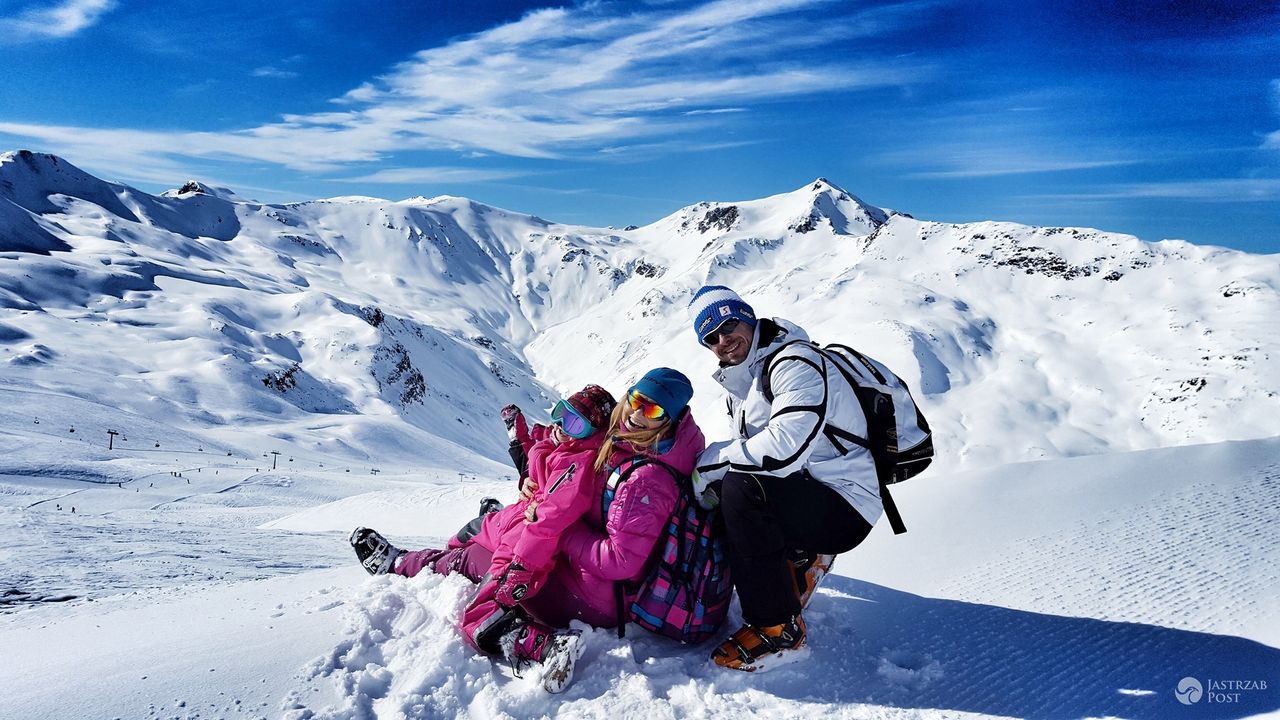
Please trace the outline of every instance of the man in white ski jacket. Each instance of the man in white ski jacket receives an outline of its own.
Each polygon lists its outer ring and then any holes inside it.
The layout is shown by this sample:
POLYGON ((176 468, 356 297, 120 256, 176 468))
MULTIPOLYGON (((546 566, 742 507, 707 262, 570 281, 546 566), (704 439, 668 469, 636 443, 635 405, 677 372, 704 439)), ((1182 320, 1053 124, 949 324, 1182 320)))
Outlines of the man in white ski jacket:
POLYGON ((806 629, 800 612, 837 554, 861 544, 883 511, 872 453, 847 438, 866 437, 866 419, 856 396, 837 368, 812 345, 803 329, 783 319, 758 319, 753 309, 726 286, 705 286, 696 293, 689 307, 699 341, 716 355, 721 364, 713 376, 726 390, 735 439, 710 443, 699 459, 694 485, 704 506, 720 505, 728 539, 730 566, 746 624, 712 653, 717 665, 747 671, 759 670, 803 656, 806 629))

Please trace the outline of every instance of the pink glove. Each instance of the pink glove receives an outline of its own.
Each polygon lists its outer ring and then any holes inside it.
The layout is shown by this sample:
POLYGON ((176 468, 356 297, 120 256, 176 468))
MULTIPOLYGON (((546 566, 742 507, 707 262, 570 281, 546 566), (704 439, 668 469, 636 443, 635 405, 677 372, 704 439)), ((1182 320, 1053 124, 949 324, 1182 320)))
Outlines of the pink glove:
POLYGON ((510 608, 519 604, 522 600, 536 592, 541 586, 541 581, 535 581, 534 574, 525 568, 517 562, 513 562, 499 579, 495 597, 495 601, 502 606, 510 608))
POLYGON ((502 408, 500 414, 506 428, 511 441, 524 443, 528 441, 529 437, 528 427, 526 421, 520 408, 512 403, 502 408))

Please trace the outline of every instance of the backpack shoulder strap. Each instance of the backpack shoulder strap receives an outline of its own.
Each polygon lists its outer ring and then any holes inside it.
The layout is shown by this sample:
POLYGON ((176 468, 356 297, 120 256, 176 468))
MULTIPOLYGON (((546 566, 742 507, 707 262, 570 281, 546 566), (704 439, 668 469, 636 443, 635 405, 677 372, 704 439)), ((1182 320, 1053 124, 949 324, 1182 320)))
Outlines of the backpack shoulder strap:
MULTIPOLYGON (((637 469, 646 465, 655 465, 663 468, 669 473, 682 493, 687 493, 691 496, 693 491, 691 481, 688 475, 681 472, 667 463, 649 455, 637 455, 626 469, 622 471, 615 486, 615 492, 637 469)), ((617 635, 620 639, 625 637, 626 613, 626 601, 627 583, 623 580, 616 580, 614 585, 618 624, 617 629, 617 635)))
POLYGON ((773 403, 774 395, 771 385, 771 375, 781 353, 785 350, 798 344, 808 345, 821 354, 821 348, 815 343, 809 340, 797 339, 786 342, 765 357, 761 375, 761 385, 762 391, 767 401, 773 403))
POLYGON ((887 385, 886 379, 882 373, 870 362, 866 356, 852 347, 841 344, 833 343, 827 345, 825 349, 831 349, 846 353, 856 359, 870 374, 880 385, 887 385))

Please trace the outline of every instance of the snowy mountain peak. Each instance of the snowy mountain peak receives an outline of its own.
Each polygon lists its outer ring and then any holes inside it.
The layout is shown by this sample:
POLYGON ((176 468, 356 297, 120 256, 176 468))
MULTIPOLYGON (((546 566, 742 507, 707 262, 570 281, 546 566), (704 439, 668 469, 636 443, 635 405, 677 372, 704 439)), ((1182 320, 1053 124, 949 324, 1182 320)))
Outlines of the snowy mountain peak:
POLYGON ((885 210, 870 205, 821 177, 813 182, 793 191, 755 200, 731 202, 701 202, 684 208, 649 227, 684 234, 694 234, 716 238, 735 238, 779 240, 788 235, 804 235, 819 230, 828 234, 859 236, 870 234, 890 216, 885 210))
POLYGON ((24 149, 0 153, 0 173, 4 173, 9 178, 16 177, 9 173, 20 172, 26 172, 35 175, 44 175, 48 173, 56 173, 68 168, 72 170, 78 170, 56 155, 35 152, 24 149))
POLYGON ((198 195, 213 197, 236 202, 244 201, 236 193, 227 188, 208 185, 196 180, 189 180, 177 189, 165 191, 161 197, 188 198, 198 195))
POLYGON ((887 220, 888 214, 885 210, 870 205, 824 178, 820 177, 808 187, 807 193, 811 196, 809 215, 794 227, 795 231, 801 233, 811 232, 825 221, 835 233, 861 235, 874 230, 887 220))
POLYGON ((349 196, 284 205, 246 203, 199 182, 159 197, 95 178, 54 156, 17 152, 0 155, 0 363, 11 382, 97 399, 123 414, 145 415, 194 432, 283 437, 345 455, 376 452, 408 459, 428 445, 441 457, 502 456, 502 434, 493 432, 495 410, 512 401, 536 408, 590 380, 619 391, 654 364, 680 368, 695 381, 694 409, 713 433, 720 418, 706 354, 689 337, 685 307, 693 290, 706 282, 732 285, 764 315, 794 319, 820 342, 846 342, 891 365, 920 394, 939 439, 940 465, 973 465, 1265 435, 1279 394, 1280 259, 1177 243, 1146 243, 1130 236, 1076 228, 1038 228, 997 221, 950 226, 887 213, 821 177, 794 191, 756 200, 696 203, 645 227, 622 231, 558 224, 451 195, 394 202, 349 196), (1016 426, 1016 442, 998 435, 1016 426))
POLYGON ((42 213, 57 209, 47 200, 50 194, 60 194, 109 203, 119 187, 97 178, 55 155, 24 150, 0 153, 0 196, 29 209, 42 213))

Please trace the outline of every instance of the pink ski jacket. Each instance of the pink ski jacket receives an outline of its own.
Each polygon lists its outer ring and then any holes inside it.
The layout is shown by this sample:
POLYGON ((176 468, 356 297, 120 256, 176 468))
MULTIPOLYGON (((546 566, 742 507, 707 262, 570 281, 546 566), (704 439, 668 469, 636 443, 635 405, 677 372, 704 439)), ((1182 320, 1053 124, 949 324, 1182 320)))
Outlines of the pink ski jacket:
MULTIPOLYGON (((537 618, 555 627, 567 627, 570 620, 578 619, 598 627, 612 627, 618 624, 615 583, 619 581, 637 582, 642 578, 678 496, 678 489, 670 473, 654 463, 638 467, 618 486, 606 514, 602 512, 604 499, 617 477, 617 472, 598 483, 584 517, 564 532, 559 544, 561 555, 544 589, 526 602, 527 609, 537 618)), ((691 474, 697 458, 705 447, 705 437, 689 412, 680 421, 672 445, 664 452, 650 451, 649 455, 685 474, 691 474)), ((624 443, 616 447, 607 468, 625 468, 636 454, 624 443)))
POLYGON ((535 521, 525 522, 525 513, 530 502, 524 499, 486 517, 479 532, 472 541, 495 553, 491 570, 495 577, 516 559, 527 569, 539 573, 551 571, 563 532, 581 518, 599 496, 602 479, 592 465, 605 434, 599 433, 584 439, 570 438, 557 445, 543 426, 535 426, 532 440, 527 446, 529 478, 536 488, 532 500, 537 505, 535 521))

